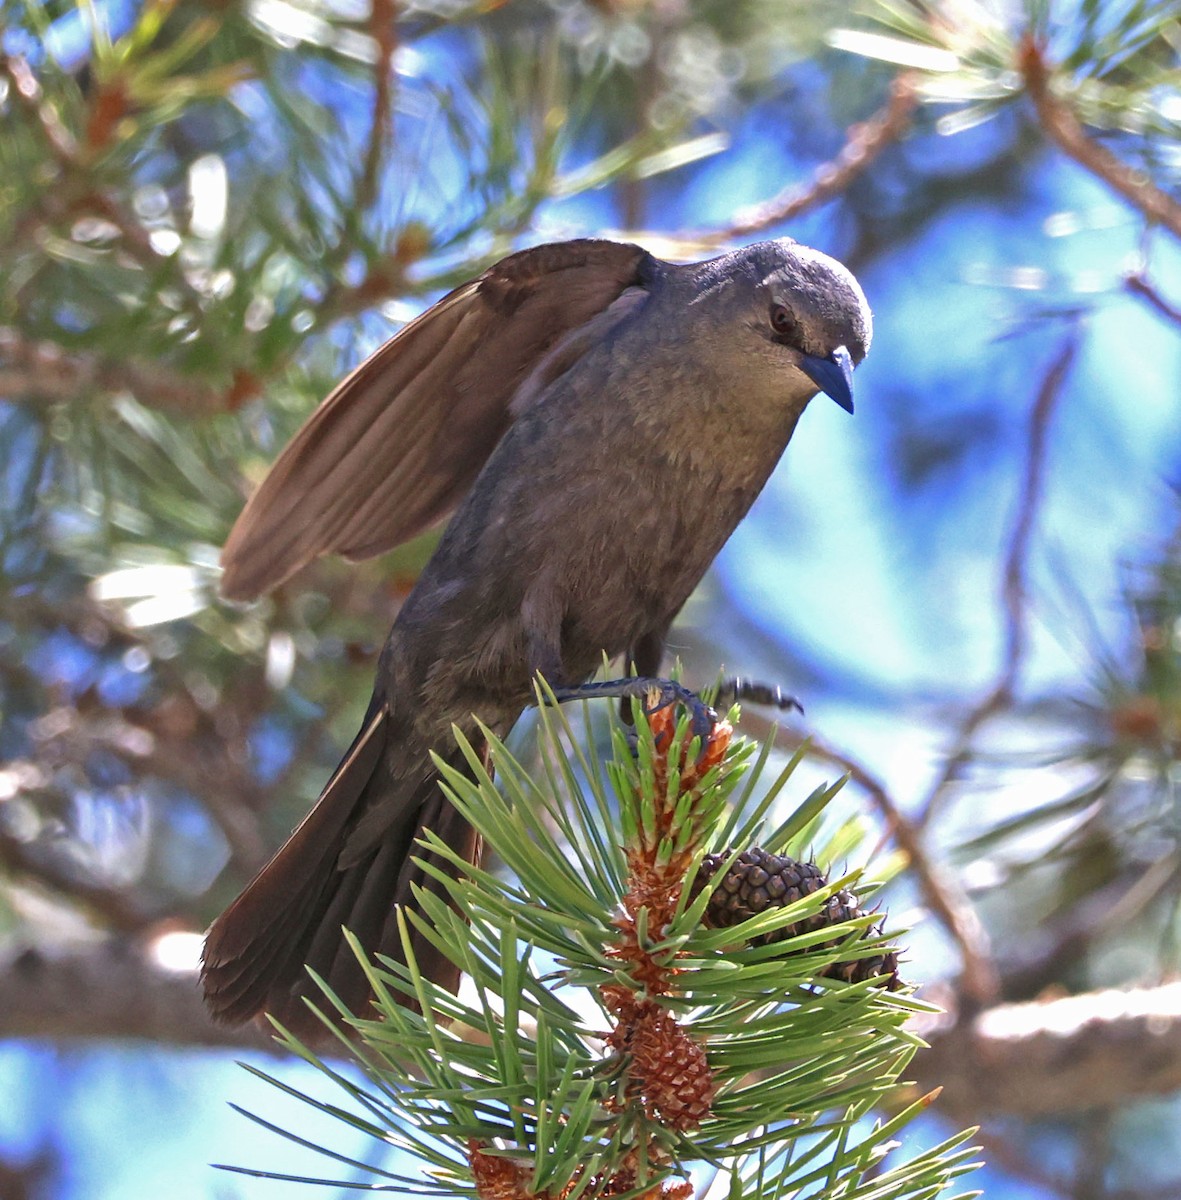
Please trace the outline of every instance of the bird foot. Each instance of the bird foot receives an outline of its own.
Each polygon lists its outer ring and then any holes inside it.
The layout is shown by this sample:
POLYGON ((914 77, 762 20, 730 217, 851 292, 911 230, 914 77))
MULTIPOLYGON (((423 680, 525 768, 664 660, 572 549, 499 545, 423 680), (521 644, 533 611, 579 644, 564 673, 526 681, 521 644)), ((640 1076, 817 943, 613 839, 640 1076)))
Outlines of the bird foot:
POLYGON ((713 701, 717 709, 724 709, 736 702, 747 702, 784 711, 795 710, 803 714, 804 710, 802 704, 793 696, 783 691, 781 687, 756 680, 738 677, 733 677, 722 682, 719 686, 713 701))
POLYGON ((673 680, 642 676, 618 680, 594 681, 571 687, 554 689, 554 697, 558 703, 601 698, 640 698, 643 702, 643 713, 649 716, 674 704, 682 704, 689 711, 691 733, 705 741, 712 732, 719 719, 716 710, 707 704, 692 690, 673 680))

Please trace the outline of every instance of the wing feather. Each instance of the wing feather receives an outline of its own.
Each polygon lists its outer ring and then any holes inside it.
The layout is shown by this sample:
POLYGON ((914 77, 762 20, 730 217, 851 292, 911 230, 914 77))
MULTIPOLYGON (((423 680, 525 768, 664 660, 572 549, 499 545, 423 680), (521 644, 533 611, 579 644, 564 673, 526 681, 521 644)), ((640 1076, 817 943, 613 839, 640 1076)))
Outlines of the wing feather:
POLYGON ((341 382, 298 431, 239 517, 222 551, 223 595, 246 600, 274 587, 317 556, 335 552, 354 560, 379 554, 418 534, 448 514, 462 498, 515 415, 510 406, 516 391, 561 340, 588 323, 596 332, 603 324, 596 321, 625 291, 643 286, 646 265, 655 261, 635 245, 588 239, 539 246, 507 257, 475 280, 460 286, 396 334, 341 382))

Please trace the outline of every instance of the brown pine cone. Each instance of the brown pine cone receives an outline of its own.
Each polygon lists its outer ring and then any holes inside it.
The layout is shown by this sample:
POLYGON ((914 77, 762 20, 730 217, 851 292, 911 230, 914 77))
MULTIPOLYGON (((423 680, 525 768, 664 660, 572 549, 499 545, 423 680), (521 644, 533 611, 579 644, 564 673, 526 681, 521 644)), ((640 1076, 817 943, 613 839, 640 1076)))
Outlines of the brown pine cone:
POLYGON ((632 1057, 631 1071, 634 1081, 639 1085, 648 1113, 672 1128, 683 1131, 694 1129, 710 1114, 716 1088, 704 1049, 686 1033, 669 1013, 653 1006, 640 1014, 629 1036, 628 1046, 632 1057))
MULTIPOLYGON (((719 928, 733 926, 770 909, 784 907, 825 887, 828 882, 823 872, 813 863, 801 862, 754 847, 740 853, 714 889, 704 915, 707 925, 719 928)), ((856 895, 843 889, 829 897, 820 912, 753 940, 753 944, 764 945, 832 926, 863 915, 856 895)), ((891 952, 835 964, 823 973, 852 983, 888 974, 891 991, 901 986, 897 971, 897 954, 891 952)), ((703 860, 693 887, 694 896, 711 884, 730 853, 707 855, 703 860)), ((863 937, 879 936, 881 925, 867 928, 863 937)))

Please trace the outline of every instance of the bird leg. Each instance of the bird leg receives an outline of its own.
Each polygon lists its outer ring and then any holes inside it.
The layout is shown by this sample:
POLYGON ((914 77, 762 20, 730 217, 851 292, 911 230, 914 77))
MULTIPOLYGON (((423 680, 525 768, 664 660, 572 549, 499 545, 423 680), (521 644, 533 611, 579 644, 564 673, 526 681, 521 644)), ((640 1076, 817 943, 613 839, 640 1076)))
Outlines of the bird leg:
MULTIPOLYGON (((668 624, 666 623, 662 628, 652 629, 641 635, 635 642, 625 658, 630 673, 638 677, 658 678, 663 657, 668 624)), ((632 725, 633 714, 630 696, 622 696, 619 703, 621 719, 627 727, 632 725)))

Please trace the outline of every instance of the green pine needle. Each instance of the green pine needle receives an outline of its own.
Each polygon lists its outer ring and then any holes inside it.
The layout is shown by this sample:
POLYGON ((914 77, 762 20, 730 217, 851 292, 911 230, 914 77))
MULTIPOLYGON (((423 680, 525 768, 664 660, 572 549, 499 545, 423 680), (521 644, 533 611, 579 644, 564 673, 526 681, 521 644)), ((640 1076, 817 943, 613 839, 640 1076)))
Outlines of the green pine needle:
MULTIPOLYGON (((394 1145, 418 1159, 423 1178, 373 1167, 374 1185, 383 1190, 471 1194, 470 1143, 528 1166, 532 1191, 592 1196, 628 1160, 642 1173, 635 1192, 705 1164, 731 1174, 731 1194, 754 1200, 810 1189, 817 1195, 902 1200, 934 1195, 969 1168, 966 1134, 884 1173, 879 1165, 890 1140, 929 1103, 916 1100, 875 1125, 869 1118, 890 1099, 919 1040, 903 1027, 911 1014, 927 1007, 870 979, 847 985, 822 974, 835 964, 884 953, 891 938, 870 932, 873 914, 759 946, 752 941, 813 916, 839 891, 863 884, 855 868, 806 897, 723 930, 702 924, 710 887, 691 900, 687 886, 667 927, 657 929, 645 907, 634 913, 633 940, 653 962, 677 973, 658 1003, 706 1052, 716 1096, 697 1128, 673 1129, 639 1101, 629 1059, 603 1041, 615 1018, 600 988, 620 984, 650 1003, 620 947, 619 915, 628 881, 628 856, 643 838, 662 862, 687 852, 691 877, 707 852, 733 858, 757 837, 769 848, 801 857, 813 845, 822 863, 852 855, 861 825, 827 823, 824 811, 840 786, 819 788, 769 833, 766 820, 790 783, 800 752, 768 784, 773 752, 737 741, 692 793, 677 794, 678 763, 693 763, 699 750, 682 719, 667 757, 668 794, 657 799, 659 752, 647 721, 637 722, 635 753, 617 716, 610 718, 611 760, 583 748, 563 708, 543 703, 536 721, 540 767, 535 777, 486 729, 487 758, 456 730, 463 768, 436 759, 444 791, 504 865, 504 875, 470 865, 428 832, 422 844, 460 872, 456 879, 424 857, 421 864, 446 887, 447 899, 420 890, 420 911, 400 915, 405 962, 363 960, 375 996, 372 1018, 349 1018, 356 1043, 326 1022, 363 1073, 364 1085, 349 1080, 280 1030, 283 1043, 320 1068, 351 1108, 279 1088, 386 1147, 394 1145), (423 978, 411 950, 412 926, 469 975, 471 992, 457 998, 423 978), (395 996, 414 995, 423 1015, 402 1008, 395 996), (666 826, 658 811, 671 801, 674 817, 666 826)), ((364 1164, 255 1118, 263 1126, 355 1169, 364 1164)), ((326 1011, 345 1011, 325 987, 326 1011)))

